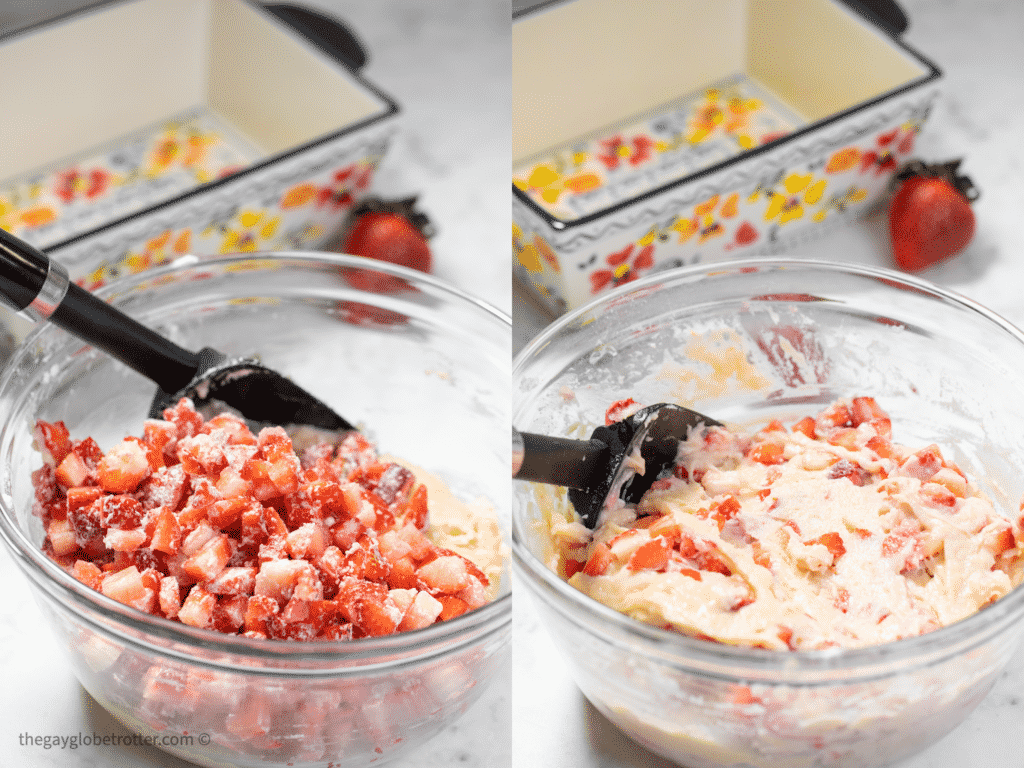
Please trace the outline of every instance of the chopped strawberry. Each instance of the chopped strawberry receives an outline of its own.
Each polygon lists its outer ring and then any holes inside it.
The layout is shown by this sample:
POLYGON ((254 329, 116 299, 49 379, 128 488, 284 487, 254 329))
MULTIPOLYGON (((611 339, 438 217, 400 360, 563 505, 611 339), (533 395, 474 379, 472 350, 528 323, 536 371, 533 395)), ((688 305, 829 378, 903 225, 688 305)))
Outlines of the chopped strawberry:
POLYGON ((34 445, 42 454, 44 462, 53 467, 58 467, 71 450, 71 442, 68 430, 63 421, 49 423, 40 420, 36 422, 34 434, 34 445))
POLYGON ((182 566, 184 571, 198 580, 203 581, 210 581, 224 570, 231 555, 231 551, 227 536, 222 534, 214 536, 203 543, 201 547, 184 562, 182 566))
POLYGON ((69 520, 54 520, 50 522, 47 528, 47 536, 53 548, 54 554, 58 556, 68 555, 77 551, 79 547, 76 538, 75 533, 69 520))
POLYGON ((459 592, 469 586, 469 575, 464 558, 457 555, 440 557, 420 567, 417 571, 418 579, 431 594, 453 594, 459 592))
POLYGON ((769 442, 764 442, 753 445, 748 453, 748 457, 752 460, 765 465, 777 465, 785 462, 784 447, 780 444, 769 442))
POLYGON ((602 543, 598 543, 593 546, 590 556, 583 569, 583 573, 588 576, 598 576, 604 574, 614 558, 608 546, 602 543))
POLYGON ((133 565, 103 577, 101 584, 101 592, 105 595, 125 604, 146 612, 152 612, 155 607, 157 596, 155 590, 145 585, 137 568, 133 565))
POLYGON ((192 587, 178 612, 177 619, 183 623, 199 628, 205 628, 210 626, 216 604, 216 597, 200 585, 196 584, 192 587))
POLYGON ((641 570, 651 570, 658 571, 663 569, 668 563, 670 554, 672 550, 668 541, 662 537, 657 537, 637 548, 627 563, 627 568, 634 571, 641 570))
POLYGON ((150 473, 151 469, 146 451, 137 440, 126 439, 109 450, 98 463, 97 474, 100 486, 109 493, 126 493, 134 491, 150 473))

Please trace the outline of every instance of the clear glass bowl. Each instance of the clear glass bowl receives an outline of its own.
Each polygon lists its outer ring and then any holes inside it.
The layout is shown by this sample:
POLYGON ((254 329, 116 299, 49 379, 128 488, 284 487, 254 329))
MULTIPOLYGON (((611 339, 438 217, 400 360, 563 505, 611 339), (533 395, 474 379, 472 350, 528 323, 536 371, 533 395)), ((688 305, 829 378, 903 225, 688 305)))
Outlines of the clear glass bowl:
MULTIPOLYGON (((668 401, 688 405, 728 423, 748 428, 778 418, 789 424, 842 396, 871 395, 892 415, 894 440, 910 446, 937 443, 1011 516, 1017 516, 1024 487, 1024 334, 992 313, 937 286, 895 272, 812 261, 779 259, 718 264, 664 273, 631 284, 559 320, 522 351, 513 362, 513 424, 522 431, 577 437, 588 436, 613 401, 631 396, 644 405, 668 401)), ((862 649, 782 652, 723 645, 692 639, 632 620, 573 589, 552 570, 553 552, 545 521, 551 506, 565 504, 564 491, 518 482, 513 489, 513 564, 519 583, 526 588, 583 693, 609 720, 646 747, 689 768, 817 766, 867 768, 907 757, 949 732, 983 699, 1019 644, 1024 614, 1024 589, 1018 589, 963 621, 922 636, 862 649)))
MULTIPOLYGON (((456 720, 478 697, 510 653, 511 593, 507 572, 496 600, 456 619, 409 633, 349 642, 261 641, 196 629, 136 611, 83 586, 40 552, 44 531, 32 511, 31 472, 42 463, 31 442, 35 419, 64 420, 75 439, 92 435, 105 449, 127 434, 139 434, 155 385, 52 325, 33 330, 0 376, 0 533, 23 571, 85 690, 127 726, 145 736, 192 735, 166 750, 204 766, 365 765, 406 754, 456 720)), ((289 375, 366 432, 381 448, 441 476, 461 499, 487 498, 508 535, 510 318, 422 273, 353 257, 301 252, 200 260, 193 257, 110 285, 99 294, 189 349, 210 345, 230 355, 260 353, 264 363, 289 375), (381 277, 393 288, 385 294, 362 291, 352 285, 381 285, 381 277)))

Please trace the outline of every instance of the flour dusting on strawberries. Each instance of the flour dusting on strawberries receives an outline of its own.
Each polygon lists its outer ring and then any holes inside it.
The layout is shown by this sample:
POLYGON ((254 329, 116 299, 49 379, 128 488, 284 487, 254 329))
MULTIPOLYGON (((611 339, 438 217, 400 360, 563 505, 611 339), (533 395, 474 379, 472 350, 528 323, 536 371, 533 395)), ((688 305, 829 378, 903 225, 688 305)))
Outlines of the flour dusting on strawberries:
POLYGON ((500 574, 500 532, 485 511, 462 506, 449 494, 444 503, 471 517, 461 527, 477 532, 469 543, 479 550, 443 546, 432 540, 431 513, 445 514, 427 490, 440 487, 432 478, 379 454, 360 432, 347 432, 338 444, 318 443, 297 449, 282 427, 268 427, 254 434, 242 419, 227 413, 205 420, 185 398, 158 420, 146 420, 141 437, 128 436, 105 452, 91 437, 73 440, 63 422, 37 422, 35 441, 45 463, 33 473, 34 511, 45 527, 44 551, 78 580, 105 595, 145 612, 193 626, 246 637, 297 640, 346 640, 416 629, 463 614, 494 599, 500 574))

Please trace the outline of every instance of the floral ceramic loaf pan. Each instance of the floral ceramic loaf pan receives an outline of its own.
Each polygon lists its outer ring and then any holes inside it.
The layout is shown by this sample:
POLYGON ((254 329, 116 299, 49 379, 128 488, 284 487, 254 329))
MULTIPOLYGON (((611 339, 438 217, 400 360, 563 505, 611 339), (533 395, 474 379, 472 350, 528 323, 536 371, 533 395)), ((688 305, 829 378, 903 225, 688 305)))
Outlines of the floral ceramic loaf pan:
POLYGON ((124 272, 136 272, 185 254, 317 248, 336 233, 347 211, 365 193, 394 129, 399 106, 359 74, 366 57, 357 39, 340 22, 299 6, 232 0, 123 0, 101 3, 0 39, 0 70, 19 75, 0 79, 0 136, 0 225, 47 251, 67 267, 73 279, 91 289, 124 272))
POLYGON ((539 6, 514 16, 513 31, 513 238, 517 276, 558 314, 640 275, 686 264, 775 253, 869 209, 885 192, 890 176, 913 151, 914 140, 938 94, 939 69, 897 39, 906 22, 899 7, 873 0, 565 0, 539 6))

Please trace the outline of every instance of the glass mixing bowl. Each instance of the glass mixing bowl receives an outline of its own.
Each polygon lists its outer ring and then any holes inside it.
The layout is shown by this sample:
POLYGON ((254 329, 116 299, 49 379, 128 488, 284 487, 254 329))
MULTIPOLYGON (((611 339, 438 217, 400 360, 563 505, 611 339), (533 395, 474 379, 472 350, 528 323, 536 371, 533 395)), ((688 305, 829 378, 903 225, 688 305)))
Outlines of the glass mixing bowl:
MULTIPOLYGON (((780 259, 729 263, 683 269, 639 280, 559 320, 524 349, 513 362, 513 423, 519 430, 570 437, 587 437, 614 401, 633 396, 641 405, 675 401, 743 429, 812 415, 838 397, 871 396, 892 416, 894 440, 913 447, 935 443, 982 487, 1008 516, 1016 518, 1024 488, 1024 334, 983 307, 926 282, 891 271, 812 261, 780 259)), ((1024 589, 1018 589, 967 619, 925 635, 860 649, 783 652, 711 643, 634 621, 576 591, 551 570, 557 562, 548 530, 549 515, 566 504, 564 491, 518 481, 513 488, 513 565, 582 692, 612 722, 644 746, 689 768, 793 768, 809 766, 868 768, 909 756, 949 732, 983 699, 1018 645, 1024 623, 1024 589)))
MULTIPOLYGON (((85 690, 137 733, 181 746, 162 748, 204 766, 365 765, 408 753, 457 719, 479 696, 510 654, 511 594, 507 567, 498 598, 479 609, 422 630, 349 642, 256 640, 198 629, 139 612, 86 588, 39 551, 44 531, 32 511, 32 471, 42 463, 31 442, 35 419, 64 420, 75 440, 92 435, 105 450, 128 434, 140 434, 155 385, 52 325, 35 328, 0 375, 0 533, 28 580, 85 690)), ((462 500, 486 499, 495 508, 506 536, 509 527, 508 454, 510 318, 425 274, 353 257, 304 252, 202 259, 191 258, 111 284, 99 294, 191 350, 208 345, 230 355, 259 354, 266 365, 287 374, 361 428, 380 448, 439 475, 462 500), (389 287, 377 294, 354 286, 389 287)))

